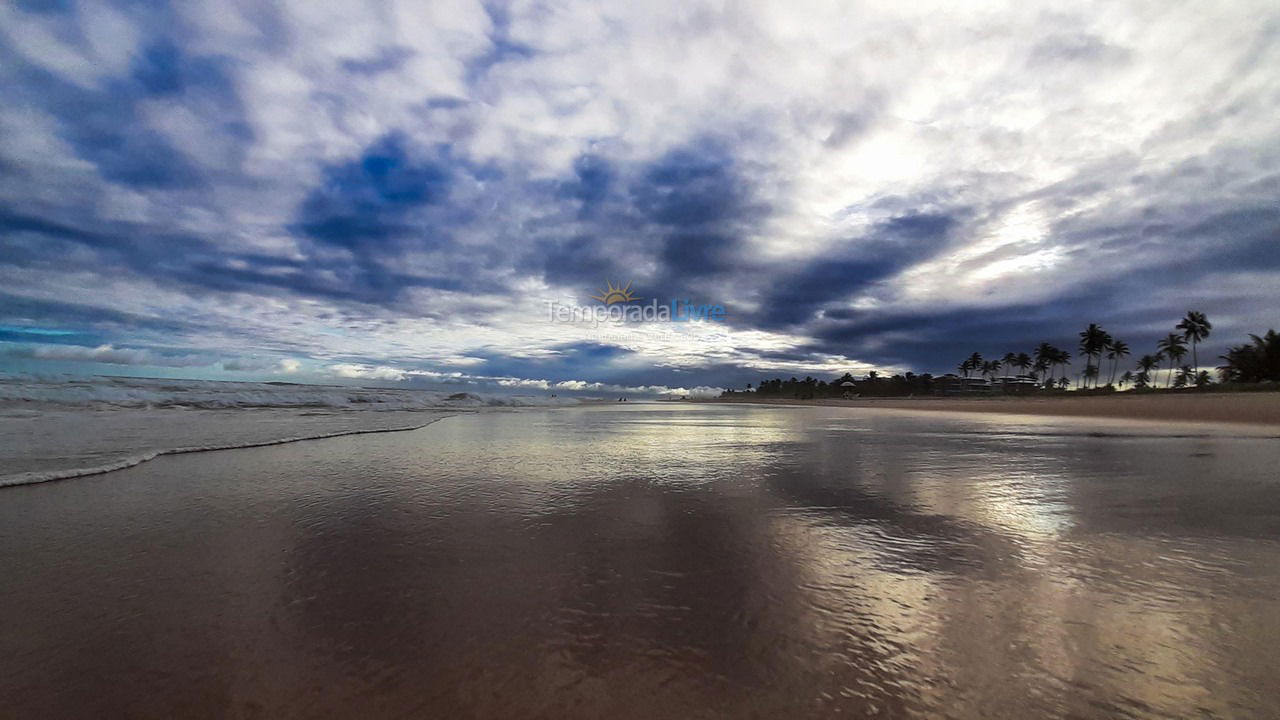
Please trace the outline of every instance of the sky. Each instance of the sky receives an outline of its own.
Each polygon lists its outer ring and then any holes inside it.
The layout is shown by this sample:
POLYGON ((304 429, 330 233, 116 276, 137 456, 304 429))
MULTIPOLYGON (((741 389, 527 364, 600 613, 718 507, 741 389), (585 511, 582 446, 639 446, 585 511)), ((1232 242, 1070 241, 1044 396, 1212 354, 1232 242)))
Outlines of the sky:
POLYGON ((527 392, 687 392, 789 376, 948 371, 974 350, 993 357, 1048 342, 1074 350, 1079 330, 1094 321, 1144 354, 1191 308, 1205 312, 1215 328, 1200 352, 1202 363, 1280 321, 1280 4, 1268 1, 1039 3, 675 2, 108 2, 13 0, 0 9, 0 371, 469 387, 527 392), (557 320, 554 307, 594 308, 610 285, 630 288, 634 303, 721 305, 724 318, 690 322, 557 320))

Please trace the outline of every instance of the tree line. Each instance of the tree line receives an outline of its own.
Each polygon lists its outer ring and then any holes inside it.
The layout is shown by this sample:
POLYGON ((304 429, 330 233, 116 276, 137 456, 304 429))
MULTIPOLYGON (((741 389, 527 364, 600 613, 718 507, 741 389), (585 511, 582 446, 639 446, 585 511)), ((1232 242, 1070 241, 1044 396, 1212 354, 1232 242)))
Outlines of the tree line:
MULTIPOLYGON (((1203 312, 1191 310, 1174 326, 1173 331, 1158 340, 1153 352, 1141 355, 1131 369, 1123 367, 1124 360, 1133 354, 1129 345, 1094 322, 1078 334, 1078 358, 1085 360, 1076 380, 1076 387, 1082 389, 1113 387, 1159 388, 1158 374, 1165 371, 1164 388, 1206 387, 1214 382, 1210 372, 1201 368, 1198 355, 1199 345, 1210 336, 1213 326, 1203 312), (1189 352, 1192 363, 1183 364, 1189 352)), ((1072 383, 1068 374, 1073 357, 1071 353, 1047 343, 1041 343, 1030 353, 1007 353, 1000 359, 985 360, 977 351, 961 362, 957 368, 965 378, 974 374, 993 379, 1002 372, 1017 368, 1021 376, 1032 379, 1043 387, 1065 389, 1072 383)), ((1270 329, 1264 336, 1250 335, 1251 343, 1231 347, 1220 357, 1225 363, 1216 368, 1220 381, 1237 383, 1280 382, 1280 335, 1270 329)))
MULTIPOLYGON (((859 380, 848 372, 830 382, 807 376, 801 380, 796 378, 763 380, 755 388, 750 382, 746 386, 747 391, 763 396, 804 399, 839 397, 847 393, 869 396, 904 396, 918 394, 931 394, 935 385, 935 378, 927 373, 918 375, 910 372, 882 378, 877 371, 870 371, 865 379, 859 380)), ((726 391, 725 395, 732 395, 735 391, 726 391)))
MULTIPOLYGON (((981 377, 993 381, 1011 375, 1042 389, 1067 390, 1072 384, 1070 373, 1073 356, 1085 362, 1074 380, 1077 390, 1111 390, 1128 387, 1152 390, 1160 386, 1157 376, 1165 370, 1164 388, 1206 387, 1215 383, 1209 371, 1200 368, 1198 346, 1209 337, 1214 327, 1202 311, 1188 311, 1168 334, 1158 340, 1152 352, 1141 355, 1131 368, 1124 362, 1134 352, 1124 340, 1115 337, 1094 322, 1078 334, 1077 355, 1048 343, 1041 343, 1029 352, 1008 352, 997 358, 987 359, 975 351, 955 367, 961 378, 981 377), (1192 362, 1183 363, 1189 353, 1192 362)), ((896 396, 932 393, 940 384, 958 379, 950 375, 941 377, 908 372, 885 378, 873 371, 860 381, 848 373, 829 382, 811 377, 767 380, 745 387, 759 395, 797 398, 838 397, 851 392, 863 396, 896 396)), ((1250 335, 1250 342, 1228 348, 1216 370, 1221 383, 1280 382, 1280 335, 1273 329, 1262 335, 1250 335)))

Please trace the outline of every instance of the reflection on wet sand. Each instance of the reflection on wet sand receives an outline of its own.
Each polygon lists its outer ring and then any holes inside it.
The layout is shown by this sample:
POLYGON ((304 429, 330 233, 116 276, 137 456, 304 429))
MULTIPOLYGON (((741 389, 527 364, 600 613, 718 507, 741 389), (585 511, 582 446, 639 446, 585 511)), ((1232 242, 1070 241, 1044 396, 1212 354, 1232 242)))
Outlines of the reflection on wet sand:
POLYGON ((1260 715, 1280 703, 1280 629, 1280 488, 1266 471, 1280 459, 1275 439, 1098 432, 1086 422, 854 413, 838 409, 636 405, 450 418, 420 432, 165 459, 113 476, 7 491, 0 500, 0 618, 5 618, 0 690, 18 716, 351 717, 827 717, 838 713, 962 717, 1260 715))

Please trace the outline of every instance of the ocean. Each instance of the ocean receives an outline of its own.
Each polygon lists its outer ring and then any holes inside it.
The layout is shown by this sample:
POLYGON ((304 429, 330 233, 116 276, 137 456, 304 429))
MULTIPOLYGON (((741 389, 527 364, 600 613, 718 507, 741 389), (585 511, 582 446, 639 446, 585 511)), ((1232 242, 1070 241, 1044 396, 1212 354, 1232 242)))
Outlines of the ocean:
POLYGON ((457 412, 536 406, 564 406, 577 401, 533 396, 487 396, 463 391, 449 393, 409 389, 348 387, 269 382, 237 382, 153 379, 144 378, 0 375, 0 487, 74 478, 130 467, 163 455, 264 445, 333 436, 415 429, 457 412))
MULTIPOLYGON (((1228 429, 1038 417, 671 403, 508 409, 444 408, 435 400, 418 409, 421 429, 160 457, 120 471, 0 489, 0 697, 12 717, 248 717, 703 718, 877 716, 898 717, 1264 717, 1280 705, 1280 439, 1228 429)), ((208 413, 202 427, 252 423, 255 414, 308 412, 300 407, 199 408, 189 405, 92 410, 105 419, 132 412, 208 413)))

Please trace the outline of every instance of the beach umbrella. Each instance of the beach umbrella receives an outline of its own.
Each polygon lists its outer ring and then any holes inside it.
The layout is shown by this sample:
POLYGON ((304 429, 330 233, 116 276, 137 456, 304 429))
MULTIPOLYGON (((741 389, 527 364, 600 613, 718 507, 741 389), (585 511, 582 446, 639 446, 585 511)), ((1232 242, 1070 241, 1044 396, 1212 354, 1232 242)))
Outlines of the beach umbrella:
POLYGON ((856 383, 849 381, 845 381, 840 384, 841 387, 856 387, 856 383))

